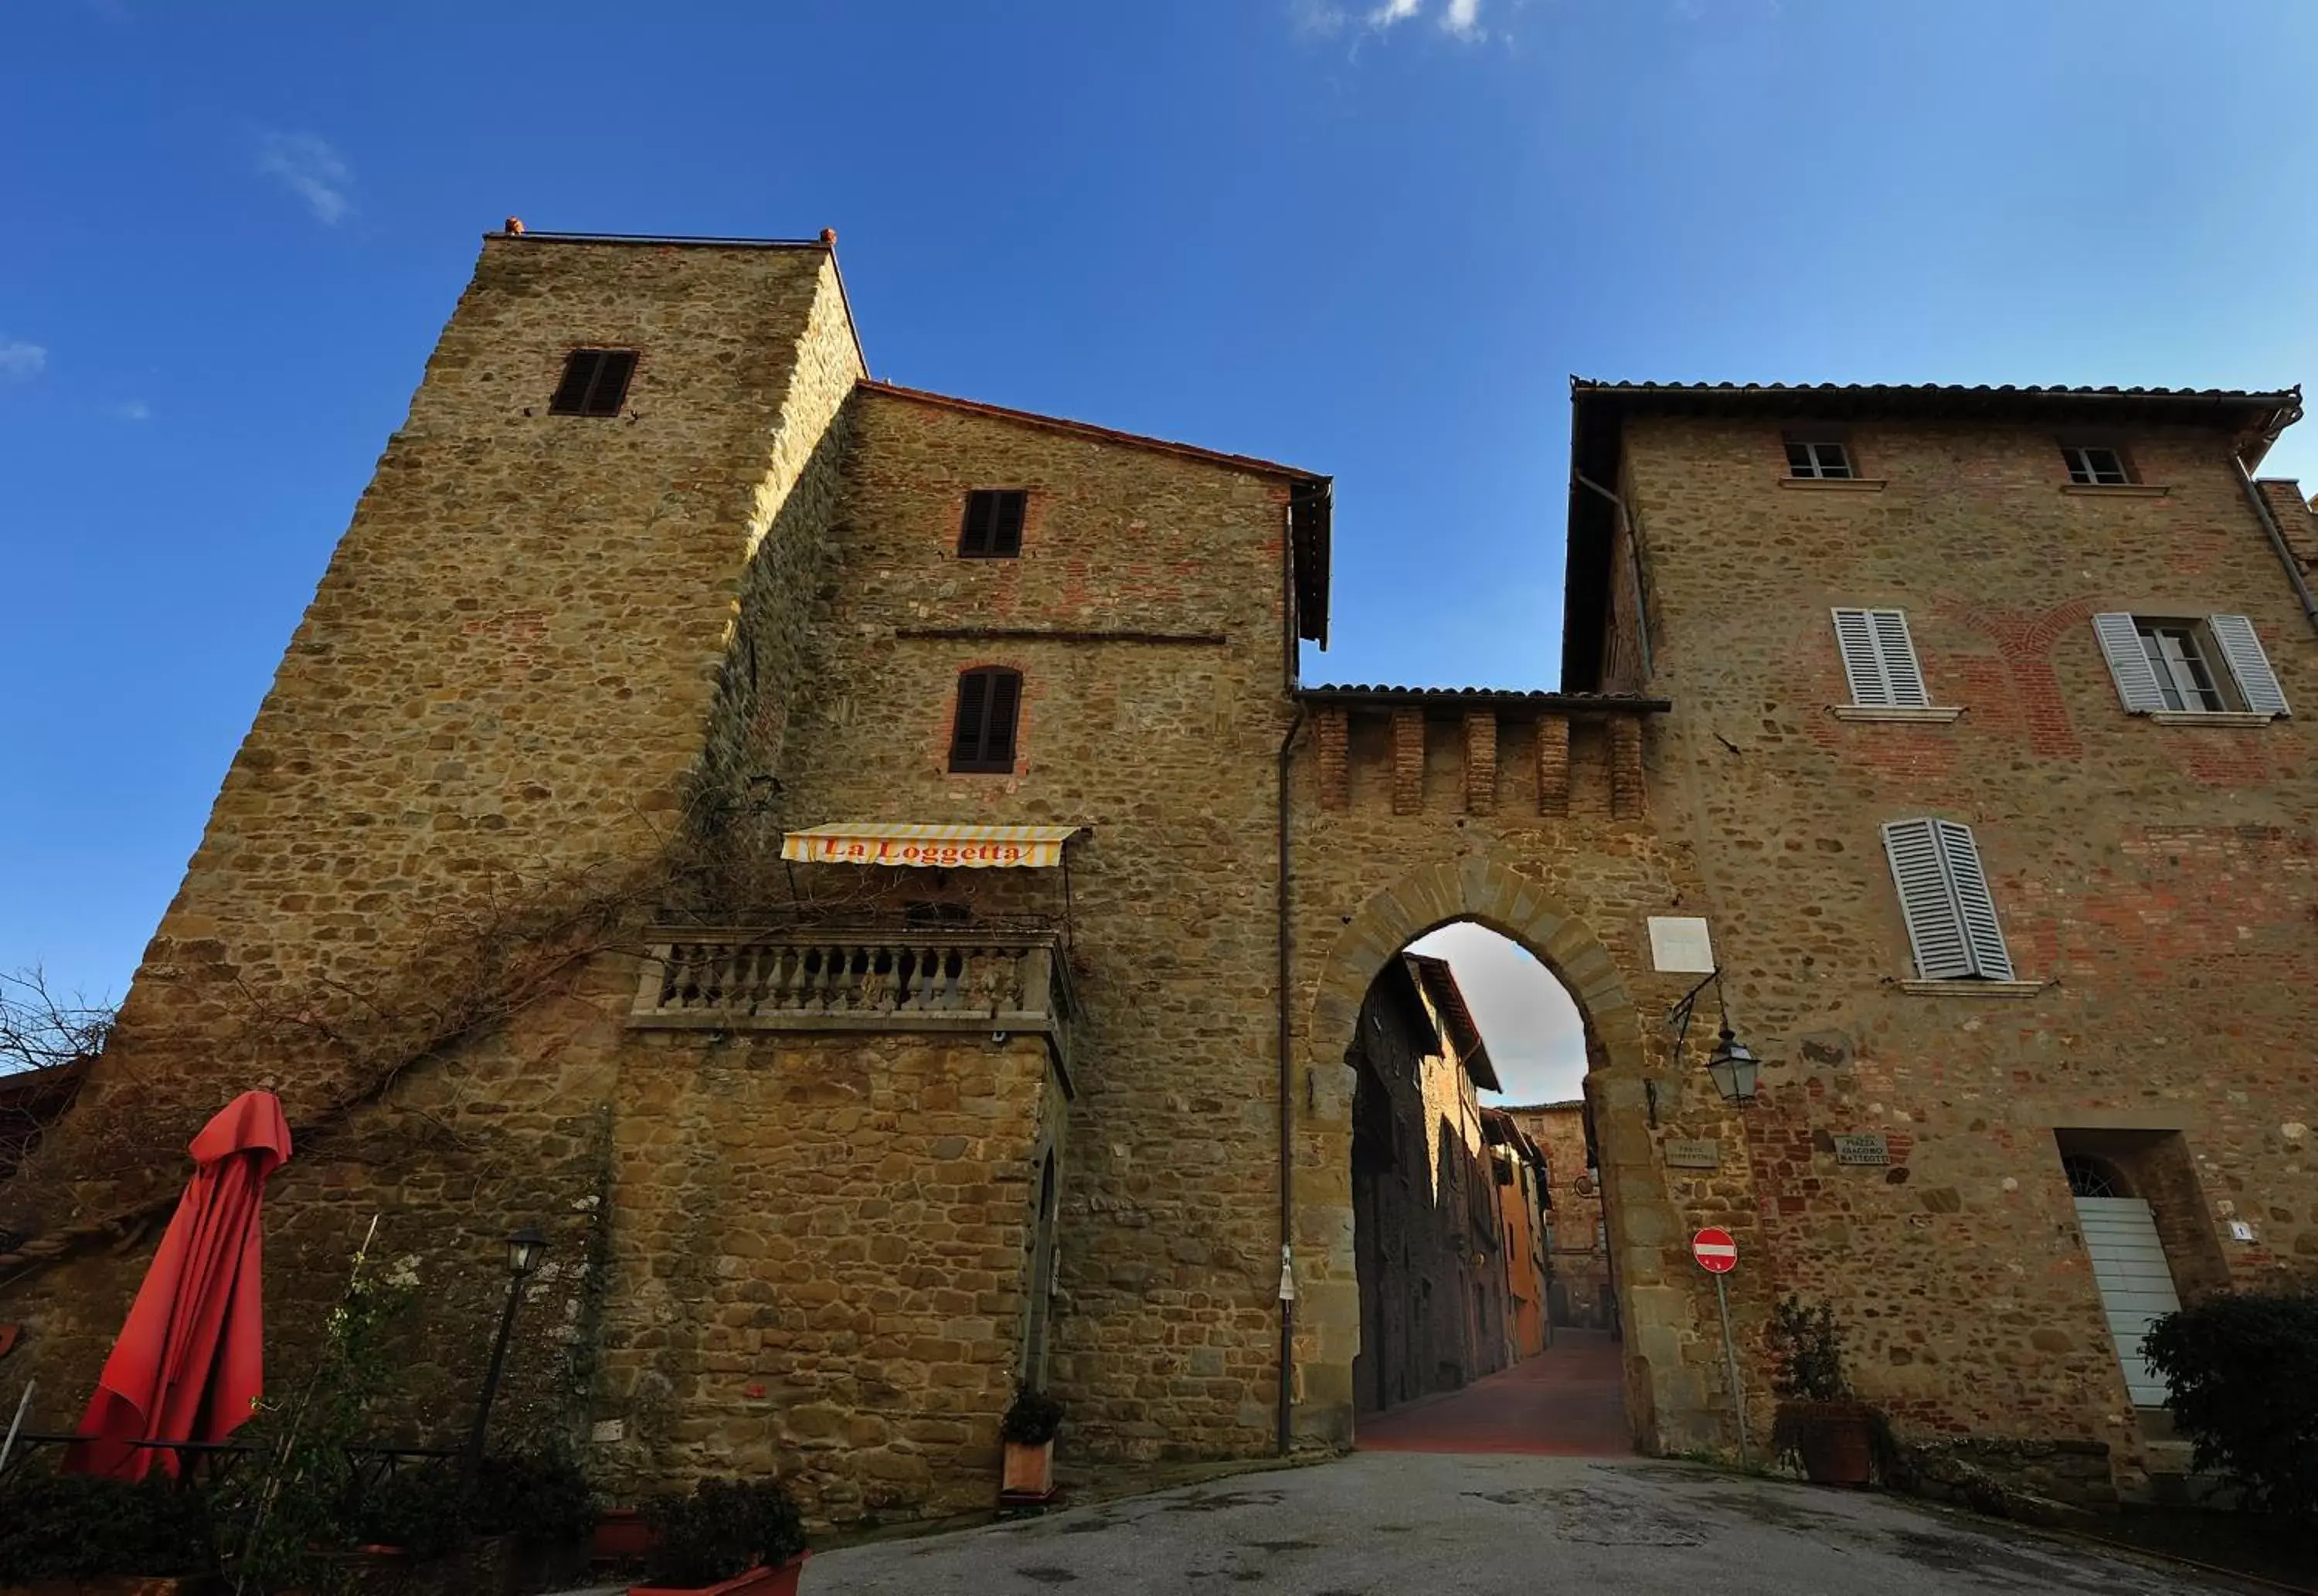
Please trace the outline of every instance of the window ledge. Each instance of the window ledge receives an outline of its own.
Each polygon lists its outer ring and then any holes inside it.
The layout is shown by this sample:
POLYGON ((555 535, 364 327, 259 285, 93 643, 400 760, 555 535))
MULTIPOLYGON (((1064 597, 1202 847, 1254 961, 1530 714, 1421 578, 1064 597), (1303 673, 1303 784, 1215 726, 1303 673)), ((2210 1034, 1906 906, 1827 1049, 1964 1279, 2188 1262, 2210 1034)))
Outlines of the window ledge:
POLYGON ((1964 712, 1963 706, 1885 706, 1855 704, 1830 705, 1830 712, 1837 719, 1847 722, 1879 722, 1951 723, 1964 712))
POLYGON ((2171 726, 2196 726, 2233 729, 2258 729, 2269 726, 2274 717, 2266 713, 2243 712, 2179 711, 2162 710, 2148 712, 2146 718, 2158 724, 2171 726))
POLYGON ((1966 977, 1944 980, 1907 979, 1898 982, 1902 991, 1914 995, 1935 996, 1958 996, 1989 999, 2025 998, 2035 994, 2049 983, 2040 981, 2017 981, 2004 982, 1966 977))
POLYGON ((2071 482, 2061 486, 2061 491, 2065 494, 2096 497, 2127 498, 2158 498, 2169 496, 2171 490, 2170 486, 2134 483, 2125 484, 2082 484, 2071 482))
POLYGON ((1887 480, 1873 479, 1855 479, 1800 478, 1789 476, 1777 479, 1782 489, 1806 490, 1876 492, 1884 490, 1887 480))

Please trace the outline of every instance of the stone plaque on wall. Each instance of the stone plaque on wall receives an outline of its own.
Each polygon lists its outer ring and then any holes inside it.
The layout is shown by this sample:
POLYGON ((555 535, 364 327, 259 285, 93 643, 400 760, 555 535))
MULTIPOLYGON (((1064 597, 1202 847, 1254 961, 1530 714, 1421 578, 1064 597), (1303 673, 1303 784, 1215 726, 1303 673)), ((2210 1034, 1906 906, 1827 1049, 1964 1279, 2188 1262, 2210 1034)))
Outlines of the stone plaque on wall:
POLYGON ((1654 967, 1659 973, 1709 973, 1715 969, 1708 922, 1704 918, 1653 916, 1647 919, 1654 967))
POLYGON ((1665 1163, 1673 1168, 1712 1169, 1719 1167, 1719 1143, 1713 1139, 1692 1140, 1668 1138, 1664 1144, 1665 1163))
POLYGON ((1850 1134, 1837 1134, 1832 1137, 1838 1165, 1885 1165, 1890 1161, 1887 1136, 1881 1133, 1850 1134))

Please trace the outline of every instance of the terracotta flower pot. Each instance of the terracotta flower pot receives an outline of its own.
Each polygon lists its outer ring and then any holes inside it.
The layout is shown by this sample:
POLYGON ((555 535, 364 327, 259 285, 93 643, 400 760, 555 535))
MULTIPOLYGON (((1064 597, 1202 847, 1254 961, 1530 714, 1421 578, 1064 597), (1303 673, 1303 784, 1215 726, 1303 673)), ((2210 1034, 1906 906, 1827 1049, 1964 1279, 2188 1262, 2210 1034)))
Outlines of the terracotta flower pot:
POLYGON ((625 1564, 642 1560, 652 1548, 652 1532, 638 1510, 631 1508, 603 1509, 589 1538, 589 1554, 593 1560, 613 1564, 625 1564))
POLYGON ((628 1596, 796 1596, 801 1572, 811 1553, 807 1550, 777 1566, 759 1566, 724 1582, 703 1587, 666 1587, 642 1585, 629 1587, 628 1596))
POLYGON ((1008 1499, 1042 1501, 1053 1494, 1053 1440, 1038 1443, 1004 1442, 1002 1496, 1008 1499))
POLYGON ((1873 1415, 1867 1409, 1848 1404, 1818 1404, 1799 1421, 1796 1446, 1807 1478, 1814 1484, 1854 1486, 1869 1484, 1873 1474, 1873 1415))

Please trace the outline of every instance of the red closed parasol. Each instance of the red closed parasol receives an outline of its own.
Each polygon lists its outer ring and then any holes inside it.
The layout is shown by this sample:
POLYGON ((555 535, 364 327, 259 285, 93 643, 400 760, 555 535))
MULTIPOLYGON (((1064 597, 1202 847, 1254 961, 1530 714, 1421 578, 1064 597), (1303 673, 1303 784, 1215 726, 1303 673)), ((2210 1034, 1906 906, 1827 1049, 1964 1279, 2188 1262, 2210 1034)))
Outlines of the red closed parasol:
POLYGON ((177 1459, 168 1449, 133 1445, 139 1441, 222 1442, 247 1418, 263 1388, 260 1202, 265 1180, 291 1154, 291 1139, 280 1104, 272 1092, 250 1091, 239 1096, 205 1125, 188 1147, 197 1167, 136 1296, 86 1412, 63 1464, 65 1470, 130 1479, 143 1478, 156 1457, 174 1474, 177 1459))

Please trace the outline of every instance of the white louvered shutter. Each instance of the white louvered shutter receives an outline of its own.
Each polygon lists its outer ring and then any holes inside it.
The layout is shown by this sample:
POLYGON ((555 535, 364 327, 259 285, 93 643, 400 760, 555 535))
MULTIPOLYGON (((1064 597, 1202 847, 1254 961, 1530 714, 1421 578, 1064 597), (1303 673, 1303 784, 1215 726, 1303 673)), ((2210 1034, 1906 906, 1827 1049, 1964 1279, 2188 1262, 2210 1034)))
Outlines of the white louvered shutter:
POLYGON ((1897 610, 1875 610, 1867 613, 1892 704, 1903 707, 1927 707, 1929 700, 1913 648, 1904 612, 1897 610))
POLYGON ((2124 706, 2133 713, 2153 713, 2167 707, 2158 678, 2143 648, 2140 632, 2131 614, 2101 614, 2091 617, 2096 633, 2119 692, 2124 706))
POLYGON ((1923 707, 1929 702, 1902 611, 1836 608, 1831 612, 1854 705, 1879 707, 1923 707))
POLYGON ((1888 822, 1881 829, 1918 975, 1927 980, 1953 979, 1972 974, 1972 956, 1961 911, 1949 883, 1943 843, 1935 820, 1926 819, 1888 822))
POLYGON ((1941 820, 1935 822, 1951 892, 1959 912, 1973 973, 1988 979, 2008 982, 2014 979, 2014 972, 1971 829, 1962 824, 1941 820))
POLYGON ((2250 710, 2275 716, 2290 716, 2290 709, 2249 619, 2243 615, 2215 614, 2207 617, 2207 627, 2218 645, 2250 710))
POLYGON ((1831 612, 1853 704, 1883 706, 1890 704, 1873 630, 1866 610, 1837 608, 1831 612))

